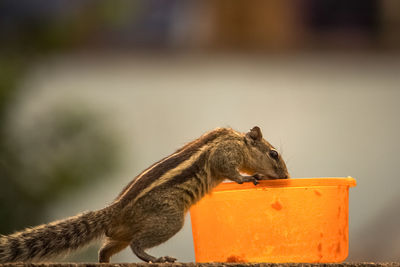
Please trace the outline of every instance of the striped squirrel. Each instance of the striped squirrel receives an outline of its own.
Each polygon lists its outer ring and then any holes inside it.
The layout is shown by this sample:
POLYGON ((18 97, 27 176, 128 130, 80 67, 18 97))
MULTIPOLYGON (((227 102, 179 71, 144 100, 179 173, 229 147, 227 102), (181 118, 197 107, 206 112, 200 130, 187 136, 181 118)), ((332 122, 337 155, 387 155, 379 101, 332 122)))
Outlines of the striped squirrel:
POLYGON ((91 211, 68 218, 31 228, 6 236, 0 235, 0 263, 20 261, 36 261, 50 258, 79 248, 87 244, 91 241, 105 235, 105 241, 99 251, 99 262, 109 262, 111 256, 129 246, 133 252, 142 260, 148 262, 173 262, 177 259, 168 256, 156 258, 146 253, 145 250, 165 242, 177 233, 183 226, 185 214, 191 206, 225 179, 231 180, 240 184, 244 182, 253 182, 256 186, 258 179, 282 179, 289 178, 289 173, 281 156, 270 143, 263 139, 260 128, 255 126, 249 132, 244 134, 228 128, 218 128, 185 145, 174 153, 155 163, 141 173, 127 185, 115 200, 107 207, 97 211, 91 211))

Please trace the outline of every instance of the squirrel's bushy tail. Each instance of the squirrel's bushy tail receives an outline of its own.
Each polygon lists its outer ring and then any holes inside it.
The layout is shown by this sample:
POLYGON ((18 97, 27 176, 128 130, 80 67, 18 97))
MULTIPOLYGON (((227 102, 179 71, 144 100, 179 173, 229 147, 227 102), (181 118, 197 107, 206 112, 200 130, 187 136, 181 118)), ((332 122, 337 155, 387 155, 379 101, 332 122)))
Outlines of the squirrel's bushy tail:
POLYGON ((0 263, 20 261, 34 261, 64 254, 81 247, 87 244, 91 241, 102 236, 109 222, 109 218, 107 209, 103 209, 98 211, 93 211, 81 214, 65 219, 42 225, 32 228, 28 228, 22 231, 6 236, 0 235, 0 263))

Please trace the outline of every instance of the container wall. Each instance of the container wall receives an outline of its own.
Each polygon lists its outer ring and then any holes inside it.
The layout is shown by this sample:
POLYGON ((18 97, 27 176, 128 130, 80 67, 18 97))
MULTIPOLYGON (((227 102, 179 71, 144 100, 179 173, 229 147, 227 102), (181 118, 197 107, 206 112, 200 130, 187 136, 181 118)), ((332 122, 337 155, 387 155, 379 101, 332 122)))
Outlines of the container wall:
POLYGON ((330 186, 320 187, 316 186, 308 188, 268 188, 218 192, 206 197, 191 209, 192 228, 195 249, 196 261, 201 262, 217 261, 221 262, 232 261, 255 262, 335 262, 342 261, 347 257, 348 251, 348 186, 330 186))

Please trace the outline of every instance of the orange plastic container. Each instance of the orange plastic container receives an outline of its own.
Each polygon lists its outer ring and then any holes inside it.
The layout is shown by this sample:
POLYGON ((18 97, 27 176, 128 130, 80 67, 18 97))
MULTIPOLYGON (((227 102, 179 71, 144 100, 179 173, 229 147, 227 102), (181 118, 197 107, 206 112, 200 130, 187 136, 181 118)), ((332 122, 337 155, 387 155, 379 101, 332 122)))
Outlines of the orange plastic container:
POLYGON ((270 180, 260 181, 260 185, 254 186, 251 182, 240 185, 235 183, 223 183, 216 187, 211 194, 205 197, 190 209, 196 262, 339 262, 345 260, 348 254, 348 204, 349 188, 356 185, 355 179, 349 178, 325 178, 270 180))

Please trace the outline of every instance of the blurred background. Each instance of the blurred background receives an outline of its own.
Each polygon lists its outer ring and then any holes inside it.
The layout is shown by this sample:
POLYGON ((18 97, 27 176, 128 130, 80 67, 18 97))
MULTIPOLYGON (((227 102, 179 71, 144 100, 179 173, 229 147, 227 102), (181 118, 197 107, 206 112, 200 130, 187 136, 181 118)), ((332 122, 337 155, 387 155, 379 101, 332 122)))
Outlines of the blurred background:
MULTIPOLYGON (((354 176, 359 184, 350 190, 350 250, 348 261, 400 261, 400 178, 397 168, 400 164, 399 120, 400 110, 400 2, 396 0, 353 0, 251 1, 156 1, 54 0, 22 1, 2 0, 0 4, 0 234, 8 234, 26 227, 73 215, 82 211, 102 208, 113 200, 124 186, 141 171, 187 142, 216 127, 231 127, 243 132, 256 125, 260 126, 266 139, 279 148, 287 162, 292 177, 354 176)), ((184 229, 168 242, 149 251, 157 256, 170 255, 181 261, 194 261, 190 221, 188 216, 184 229)), ((65 259, 69 261, 97 261, 98 243, 65 259)), ((139 261, 128 249, 113 258, 114 262, 139 261)))

